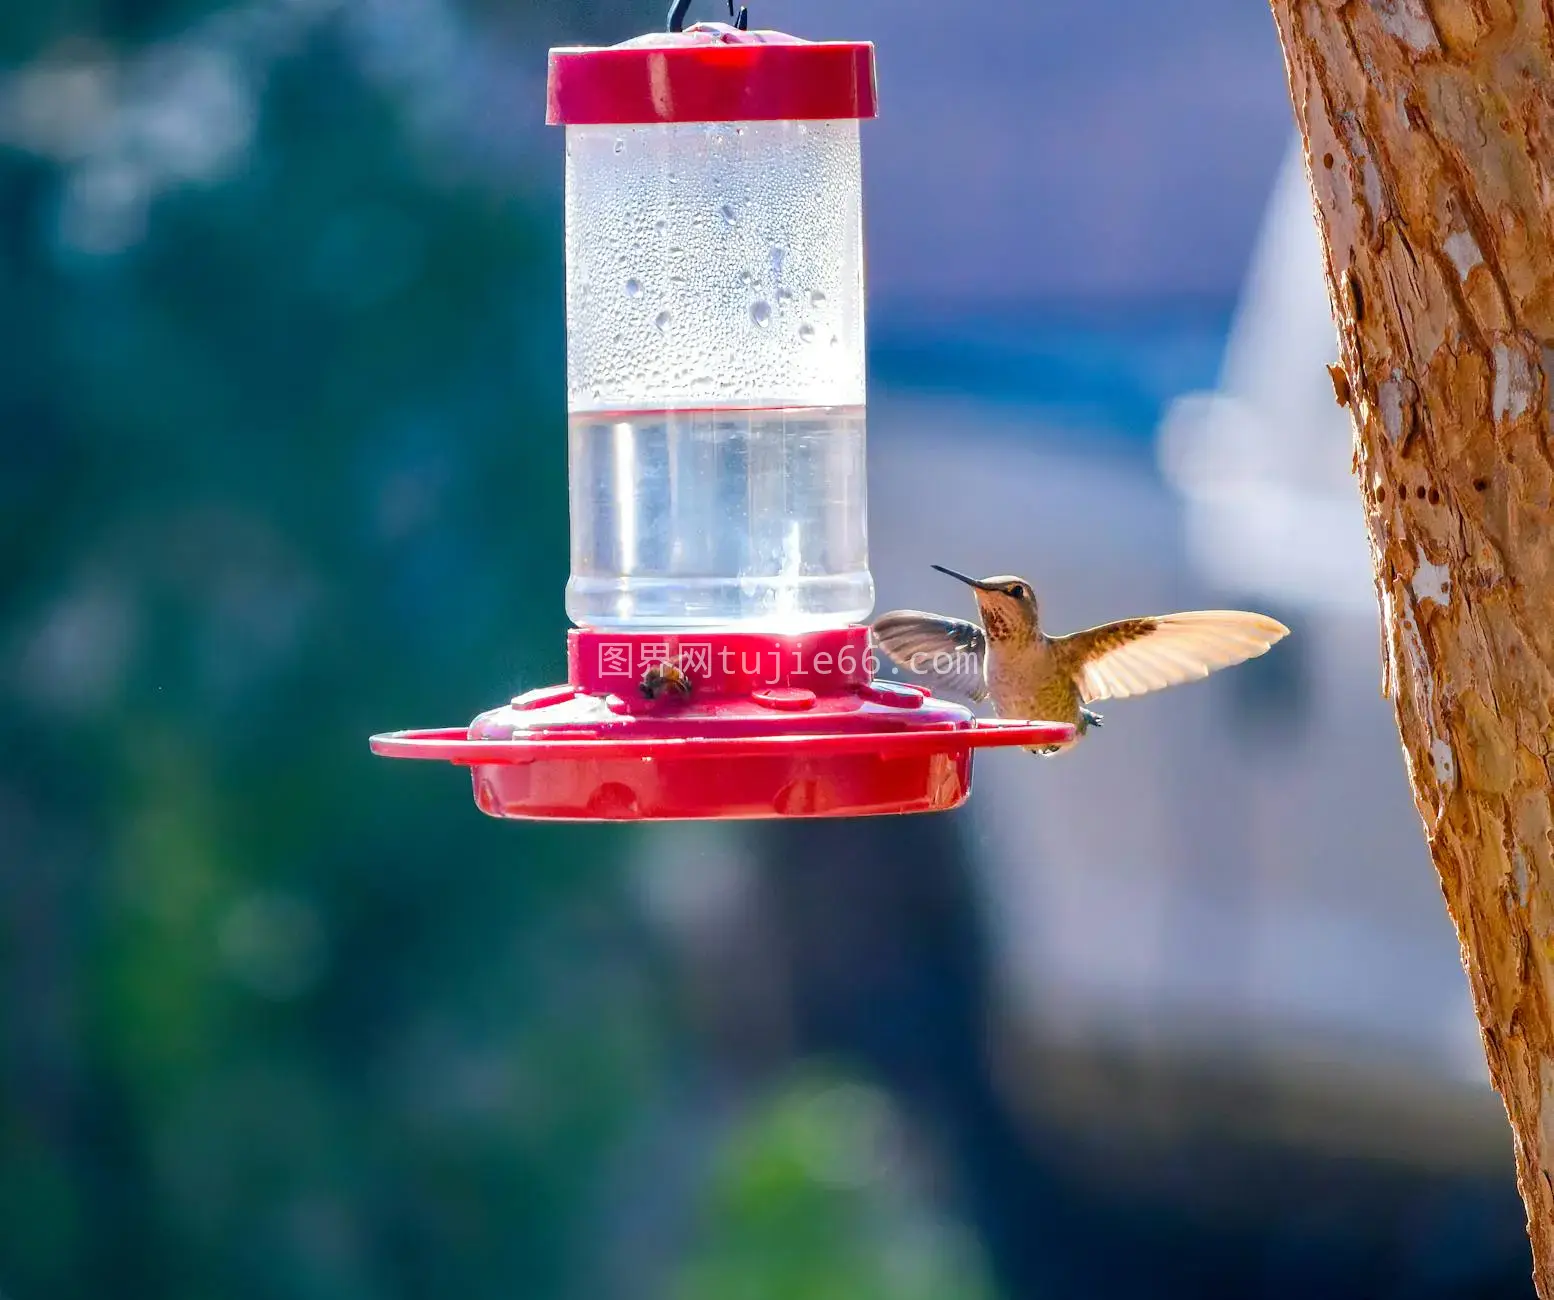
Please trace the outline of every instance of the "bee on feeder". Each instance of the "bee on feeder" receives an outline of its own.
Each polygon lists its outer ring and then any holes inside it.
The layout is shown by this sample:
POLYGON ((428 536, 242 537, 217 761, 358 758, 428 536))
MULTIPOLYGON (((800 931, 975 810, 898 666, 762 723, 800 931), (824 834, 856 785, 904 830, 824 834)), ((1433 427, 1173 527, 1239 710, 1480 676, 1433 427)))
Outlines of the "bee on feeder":
POLYGON ((639 685, 640 694, 649 701, 656 701, 671 695, 679 699, 689 698, 693 685, 692 680, 676 663, 660 662, 648 667, 639 685))

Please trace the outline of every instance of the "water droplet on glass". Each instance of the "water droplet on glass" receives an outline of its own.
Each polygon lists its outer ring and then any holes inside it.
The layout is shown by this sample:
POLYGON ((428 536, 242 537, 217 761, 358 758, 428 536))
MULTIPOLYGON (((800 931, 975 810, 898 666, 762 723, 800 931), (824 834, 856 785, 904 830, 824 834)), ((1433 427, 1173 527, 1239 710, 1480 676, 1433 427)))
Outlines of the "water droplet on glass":
POLYGON ((660 218, 654 222, 654 230, 661 234, 667 231, 668 227, 668 221, 664 218, 660 218))
POLYGON ((770 260, 774 278, 780 277, 785 259, 785 249, 774 246, 770 251, 770 260))
POLYGON ((771 317, 771 306, 764 301, 759 301, 751 305, 750 314, 753 321, 758 327, 764 327, 769 324, 771 317))
POLYGON ((627 280, 625 286, 625 291, 628 297, 635 298, 639 296, 642 291, 642 286, 639 280, 633 278, 627 280))
POLYGON ((721 214, 725 222, 731 225, 736 223, 737 217, 735 210, 731 204, 724 204, 721 208, 721 214))
POLYGON ((742 271, 738 277, 740 285, 744 287, 750 287, 754 282, 754 276, 748 271, 742 271))
POLYGON ((798 333, 800 339, 807 343, 813 341, 816 331, 812 325, 806 323, 800 326, 798 333))
POLYGON ((661 332, 665 331, 669 325, 671 320, 671 313, 666 310, 659 313, 654 322, 656 328, 661 332))
POLYGON ((623 153, 625 149, 625 141, 621 138, 617 138, 614 143, 614 151, 617 155, 623 153))
POLYGON ((810 292, 809 299, 812 306, 819 307, 825 304, 827 300, 826 295, 818 290, 810 292))
POLYGON ((684 286, 687 282, 685 276, 677 274, 670 276, 669 283, 674 286, 684 286))
POLYGON ((839 346, 839 338, 835 335, 831 335, 829 346, 834 347, 839 346))
POLYGON ((785 302, 792 301, 794 296, 791 291, 785 288, 779 288, 777 292, 777 299, 781 302, 785 302))

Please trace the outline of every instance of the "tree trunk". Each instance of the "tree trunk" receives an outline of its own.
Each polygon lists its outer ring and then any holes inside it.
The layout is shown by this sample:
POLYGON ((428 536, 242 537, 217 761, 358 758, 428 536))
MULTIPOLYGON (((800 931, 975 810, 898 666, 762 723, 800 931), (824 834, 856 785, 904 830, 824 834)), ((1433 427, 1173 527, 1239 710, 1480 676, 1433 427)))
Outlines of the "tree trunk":
POLYGON ((1356 433, 1355 467, 1368 522, 1383 629, 1383 690, 1394 700, 1410 781, 1461 948, 1491 1075, 1510 1117, 1539 1295, 1554 1300, 1554 1039, 1549 994, 1554 958, 1554 829, 1550 803, 1551 707, 1554 703, 1554 460, 1549 443, 1554 371, 1554 4, 1543 0, 1272 0, 1322 234, 1341 360, 1333 375, 1337 398, 1351 407, 1356 433))

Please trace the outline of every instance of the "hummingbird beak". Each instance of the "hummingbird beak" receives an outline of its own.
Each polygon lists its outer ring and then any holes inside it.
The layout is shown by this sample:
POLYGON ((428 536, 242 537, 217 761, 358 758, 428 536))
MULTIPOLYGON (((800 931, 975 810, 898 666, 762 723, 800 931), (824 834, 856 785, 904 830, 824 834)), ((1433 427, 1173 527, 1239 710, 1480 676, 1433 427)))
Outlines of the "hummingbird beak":
POLYGON ((932 568, 937 571, 953 578, 975 589, 985 591, 995 590, 983 582, 935 563, 932 568))

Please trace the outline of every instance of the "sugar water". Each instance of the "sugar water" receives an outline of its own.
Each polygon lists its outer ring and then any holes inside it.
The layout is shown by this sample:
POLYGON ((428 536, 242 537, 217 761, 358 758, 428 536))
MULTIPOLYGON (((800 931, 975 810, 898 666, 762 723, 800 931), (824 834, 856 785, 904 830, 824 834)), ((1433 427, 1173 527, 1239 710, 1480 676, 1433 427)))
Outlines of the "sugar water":
POLYGON ((575 623, 596 628, 648 624, 668 629, 738 625, 799 630, 865 620, 875 603, 867 549, 866 425, 864 407, 764 409, 700 409, 573 415, 570 426, 572 558, 566 610, 575 623))

